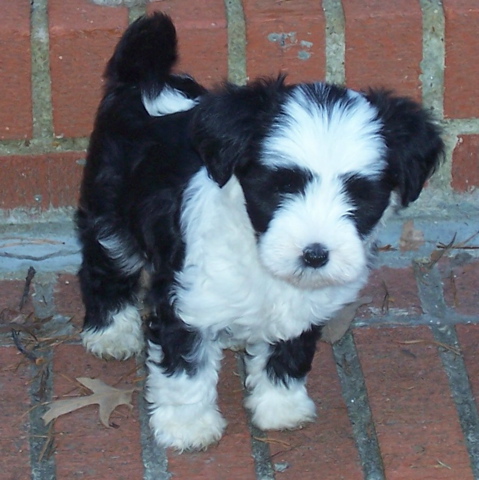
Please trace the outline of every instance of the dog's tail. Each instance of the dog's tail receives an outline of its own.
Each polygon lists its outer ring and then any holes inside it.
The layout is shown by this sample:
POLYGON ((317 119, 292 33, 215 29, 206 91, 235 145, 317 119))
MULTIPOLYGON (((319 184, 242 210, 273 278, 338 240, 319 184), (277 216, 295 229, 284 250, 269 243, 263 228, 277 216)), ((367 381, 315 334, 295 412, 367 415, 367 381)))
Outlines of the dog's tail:
POLYGON ((176 30, 171 20, 168 16, 158 12, 151 15, 141 17, 131 24, 123 35, 106 67, 105 76, 107 88, 125 85, 138 86, 145 95, 152 95, 162 89, 178 59, 176 30))
POLYGON ((206 90, 190 77, 185 75, 176 75, 171 72, 178 59, 176 29, 170 17, 158 12, 151 15, 141 17, 130 25, 122 37, 107 65, 105 75, 107 91, 123 86, 132 86, 140 89, 144 106, 150 115, 160 116, 191 109, 196 103, 196 98, 203 94, 206 90))

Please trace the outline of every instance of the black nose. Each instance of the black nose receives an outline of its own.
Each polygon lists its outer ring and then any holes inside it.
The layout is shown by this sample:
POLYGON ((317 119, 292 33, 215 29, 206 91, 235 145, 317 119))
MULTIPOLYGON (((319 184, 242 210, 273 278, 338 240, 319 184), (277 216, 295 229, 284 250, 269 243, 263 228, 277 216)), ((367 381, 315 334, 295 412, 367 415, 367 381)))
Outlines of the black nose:
POLYGON ((325 265, 328 261, 329 257, 329 253, 327 249, 322 245, 318 243, 314 243, 306 247, 303 251, 303 261, 306 266, 314 268, 319 268, 325 265))

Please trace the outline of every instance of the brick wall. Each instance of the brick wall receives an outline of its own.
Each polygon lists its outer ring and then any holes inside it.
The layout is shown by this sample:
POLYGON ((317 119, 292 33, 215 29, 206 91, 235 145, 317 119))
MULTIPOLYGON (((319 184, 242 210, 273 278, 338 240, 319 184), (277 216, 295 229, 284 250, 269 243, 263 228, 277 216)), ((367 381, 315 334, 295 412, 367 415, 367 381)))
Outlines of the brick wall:
POLYGON ((473 198, 479 184, 479 103, 477 96, 479 45, 479 2, 474 0, 342 0, 166 0, 149 2, 147 6, 123 7, 98 6, 87 0, 0 0, 2 15, 0 22, 0 169, 0 212, 21 211, 40 213, 75 205, 92 121, 101 93, 103 68, 118 39, 130 21, 146 11, 164 10, 175 19, 180 39, 181 67, 209 86, 226 77, 240 84, 259 75, 274 75, 281 70, 288 73, 290 81, 326 80, 343 83, 355 88, 384 86, 423 101, 444 125, 448 150, 446 162, 428 189, 439 194, 462 194, 461 198, 473 198))

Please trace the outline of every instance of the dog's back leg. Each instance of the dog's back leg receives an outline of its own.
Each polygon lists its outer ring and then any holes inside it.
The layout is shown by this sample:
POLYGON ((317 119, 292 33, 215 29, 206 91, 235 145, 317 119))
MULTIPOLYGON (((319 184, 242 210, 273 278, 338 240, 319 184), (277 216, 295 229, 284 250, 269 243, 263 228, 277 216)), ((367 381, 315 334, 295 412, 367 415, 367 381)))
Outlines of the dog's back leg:
POLYGON ((180 451, 187 450, 201 450, 220 439, 226 425, 225 421, 218 410, 216 388, 222 353, 220 345, 209 337, 207 332, 197 330, 185 324, 176 314, 173 307, 169 301, 165 300, 152 306, 153 313, 148 322, 147 362, 148 372, 146 387, 146 397, 150 405, 150 424, 157 442, 162 446, 175 448, 180 451))
POLYGON ((131 260, 129 266, 125 264, 126 257, 121 259, 114 255, 111 242, 97 240, 97 236, 87 228, 82 229, 80 221, 80 230, 83 246, 82 250, 83 256, 82 266, 79 272, 79 277, 82 295, 86 310, 82 335, 82 341, 86 348, 97 356, 124 359, 136 354, 143 348, 144 340, 140 316, 137 306, 137 298, 141 268, 141 263, 131 260))
POLYGON ((298 337, 273 344, 261 344, 251 345, 247 347, 246 368, 247 373, 246 384, 250 391, 245 403, 252 412, 253 423, 263 430, 272 429, 277 430, 297 428, 308 422, 313 421, 315 417, 315 406, 312 400, 308 397, 306 389, 306 374, 310 371, 316 347, 316 342, 320 335, 321 327, 315 327, 303 333, 298 337))

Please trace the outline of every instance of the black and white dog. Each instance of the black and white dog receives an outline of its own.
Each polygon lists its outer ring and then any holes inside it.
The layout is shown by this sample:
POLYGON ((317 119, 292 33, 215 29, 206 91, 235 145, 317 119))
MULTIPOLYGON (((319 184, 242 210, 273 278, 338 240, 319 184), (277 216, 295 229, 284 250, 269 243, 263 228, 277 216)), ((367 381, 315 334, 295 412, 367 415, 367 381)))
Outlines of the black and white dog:
POLYGON ((380 90, 363 93, 324 83, 286 85, 283 78, 256 81, 245 87, 226 85, 209 93, 189 76, 171 73, 177 58, 175 28, 168 17, 158 13, 135 21, 125 33, 106 68, 106 90, 99 108, 87 158, 77 219, 84 259, 79 274, 86 314, 82 336, 85 347, 96 355, 125 358, 140 352, 145 342, 139 308, 140 275, 147 270, 151 281, 145 301, 149 310, 146 326, 148 375, 146 396, 151 408, 151 425, 158 443, 180 449, 201 449, 221 438, 226 422, 218 411, 216 387, 223 348, 241 345, 246 349, 247 401, 254 423, 262 429, 292 429, 315 419, 315 406, 304 386, 323 325, 346 304, 353 301, 367 280, 374 234, 387 210, 414 202, 441 157, 443 146, 438 130, 426 112, 417 103, 380 90))

